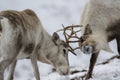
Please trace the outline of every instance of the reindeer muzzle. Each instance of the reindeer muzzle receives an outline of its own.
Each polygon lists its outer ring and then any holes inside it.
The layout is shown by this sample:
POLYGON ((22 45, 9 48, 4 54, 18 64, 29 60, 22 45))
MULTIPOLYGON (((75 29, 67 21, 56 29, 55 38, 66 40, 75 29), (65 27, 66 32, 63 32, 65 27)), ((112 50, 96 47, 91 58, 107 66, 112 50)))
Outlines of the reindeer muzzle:
POLYGON ((92 53, 93 51, 93 47, 90 45, 85 45, 87 46, 83 46, 82 49, 83 53, 88 54, 92 53))

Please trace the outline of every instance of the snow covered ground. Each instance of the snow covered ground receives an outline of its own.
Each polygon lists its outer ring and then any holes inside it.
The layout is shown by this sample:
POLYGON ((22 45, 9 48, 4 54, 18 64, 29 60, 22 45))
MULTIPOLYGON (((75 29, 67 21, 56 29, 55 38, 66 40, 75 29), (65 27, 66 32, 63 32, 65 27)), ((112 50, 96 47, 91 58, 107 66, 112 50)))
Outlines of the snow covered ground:
MULTIPOLYGON (((0 0, 0 11, 5 10, 11 9, 18 10, 22 10, 28 8, 29 8, 35 11, 39 17, 43 25, 47 32, 48 32, 52 35, 53 32, 63 27, 61 27, 62 24, 66 25, 65 26, 73 24, 79 24, 81 12, 87 0, 0 0)), ((94 77, 90 80, 120 80, 120 61, 119 59, 115 59, 110 62, 110 63, 103 65, 96 65, 94 69, 93 76, 94 77)), ((86 72, 77 73, 73 75, 63 76, 60 75, 56 72, 52 72, 52 66, 50 65, 39 62, 38 61, 39 66, 40 74, 42 80, 70 80, 70 78, 75 78, 73 77, 84 75, 86 72)), ((33 73, 32 66, 30 60, 29 60, 23 59, 25 60, 19 60, 16 67, 15 76, 14 74, 15 79, 13 80, 35 80, 33 73)), ((69 55, 70 68, 72 69, 83 70, 83 69, 88 70, 90 55, 85 55, 79 51, 76 52, 78 52, 77 56, 70 54, 69 55)), ((111 42, 110 41, 110 46, 114 53, 110 53, 103 51, 102 50, 100 54, 97 63, 100 63, 108 59, 113 56, 118 54, 117 49, 116 41, 115 40, 111 42)), ((5 80, 7 80, 7 77, 6 77, 8 73, 7 69, 5 75, 5 80)), ((62 35, 61 37, 63 38, 62 35)))

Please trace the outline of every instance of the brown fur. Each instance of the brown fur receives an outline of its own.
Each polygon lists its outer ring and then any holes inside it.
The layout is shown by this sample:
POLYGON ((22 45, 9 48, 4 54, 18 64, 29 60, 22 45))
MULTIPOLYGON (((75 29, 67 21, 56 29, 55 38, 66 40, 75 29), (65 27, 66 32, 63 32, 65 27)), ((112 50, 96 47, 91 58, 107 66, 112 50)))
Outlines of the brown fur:
POLYGON ((120 31, 119 33, 120 29, 120 20, 118 20, 113 23, 111 23, 107 26, 109 26, 106 30, 106 31, 108 35, 108 41, 110 41, 114 39, 118 36, 120 36, 120 31))

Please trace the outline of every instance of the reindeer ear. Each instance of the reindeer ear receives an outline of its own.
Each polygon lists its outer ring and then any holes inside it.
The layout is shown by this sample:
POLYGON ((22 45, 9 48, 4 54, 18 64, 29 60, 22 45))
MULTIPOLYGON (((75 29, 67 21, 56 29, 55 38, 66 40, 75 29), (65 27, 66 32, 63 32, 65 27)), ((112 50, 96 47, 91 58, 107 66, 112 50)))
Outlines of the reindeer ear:
POLYGON ((58 46, 58 42, 60 38, 58 34, 55 32, 54 31, 52 38, 52 39, 56 46, 57 44, 58 46))
POLYGON ((85 34, 87 35, 92 34, 92 31, 89 24, 87 24, 85 28, 85 34))
POLYGON ((55 42, 56 41, 59 39, 59 35, 55 32, 54 31, 52 38, 55 42))
POLYGON ((106 52, 114 53, 111 49, 108 44, 104 46, 103 50, 108 51, 106 52))

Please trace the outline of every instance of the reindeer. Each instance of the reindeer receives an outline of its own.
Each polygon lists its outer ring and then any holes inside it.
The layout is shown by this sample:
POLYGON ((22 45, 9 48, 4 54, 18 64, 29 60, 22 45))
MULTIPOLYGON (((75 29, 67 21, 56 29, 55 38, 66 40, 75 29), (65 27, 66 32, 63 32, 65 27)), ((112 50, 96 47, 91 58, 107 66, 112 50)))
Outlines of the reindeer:
POLYGON ((5 69, 11 64, 10 69, 10 73, 8 79, 9 80, 13 80, 13 75, 17 60, 21 59, 30 58, 33 68, 34 73, 36 80, 40 80, 38 67, 37 64, 37 60, 51 64, 55 67, 56 71, 57 71, 62 75, 67 75, 69 72, 68 52, 68 47, 64 41, 60 39, 59 35, 56 33, 53 34, 53 36, 51 36, 46 32, 37 16, 32 10, 27 9, 22 11, 9 10, 0 12, 0 30, 1 34, 0 39, 0 80, 4 80, 4 77, 3 77, 5 69))
POLYGON ((109 52, 113 52, 112 51, 109 46, 108 44, 111 40, 116 39, 118 47, 118 51, 120 55, 120 7, 119 3, 120 5, 120 0, 114 0, 116 1, 112 0, 88 0, 88 1, 85 7, 81 17, 81 22, 80 24, 84 26, 82 32, 83 30, 82 34, 83 32, 81 39, 80 37, 80 41, 79 45, 81 49, 85 54, 89 54, 92 53, 92 57, 91 55, 89 70, 87 74, 86 79, 88 79, 92 77, 92 75, 93 69, 97 59, 98 55, 100 51, 100 50, 104 50, 109 52))

